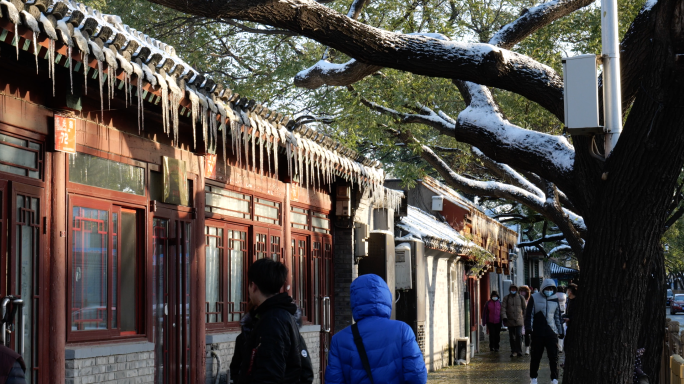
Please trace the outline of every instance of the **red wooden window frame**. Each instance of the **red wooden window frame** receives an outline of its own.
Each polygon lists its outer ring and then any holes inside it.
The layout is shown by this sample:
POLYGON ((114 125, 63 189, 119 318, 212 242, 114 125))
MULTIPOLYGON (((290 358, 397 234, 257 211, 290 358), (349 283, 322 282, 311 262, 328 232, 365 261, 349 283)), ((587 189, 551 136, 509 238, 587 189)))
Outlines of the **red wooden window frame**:
MULTIPOLYGON (((209 312, 209 302, 204 303, 207 310, 207 315, 205 319, 206 328, 211 330, 236 329, 240 327, 239 320, 234 320, 230 318, 239 313, 240 319, 246 310, 248 297, 247 290, 247 271, 251 260, 249 227, 244 225, 240 225, 213 220, 207 220, 205 224, 205 235, 210 227, 221 229, 223 233, 220 239, 221 244, 220 247, 223 251, 219 265, 219 298, 217 311, 209 312), (242 274, 243 278, 242 284, 243 300, 239 303, 234 303, 230 301, 231 293, 231 283, 230 278, 232 274, 231 267, 230 250, 234 249, 234 244, 230 244, 237 239, 227 237, 227 231, 237 231, 245 234, 244 242, 242 249, 244 253, 243 258, 242 274), (221 314, 221 321, 209 322, 209 316, 215 314, 221 314)), ((208 246, 209 240, 207 236, 205 241, 208 246)))
MULTIPOLYGON (((112 268, 113 256, 113 213, 117 213, 118 217, 117 242, 118 280, 116 285, 117 291, 117 301, 121 301, 121 267, 120 263, 121 237, 120 229, 121 223, 121 211, 136 211, 136 224, 143 229, 144 220, 142 207, 129 206, 109 201, 80 196, 69 195, 68 220, 69 225, 68 234, 67 285, 67 308, 72 308, 73 276, 73 267, 74 251, 73 246, 74 226, 74 207, 81 207, 106 211, 108 212, 107 242, 108 246, 107 263, 108 272, 106 281, 107 293, 107 306, 106 310, 107 322, 107 328, 95 330, 72 330, 72 311, 67 309, 67 342, 114 340, 119 339, 142 338, 146 337, 145 310, 144 305, 146 288, 144 279, 145 273, 145 243, 143 230, 137 231, 136 268, 136 327, 137 331, 133 333, 120 330, 121 322, 120 315, 122 310, 117 310, 116 328, 112 328, 113 290, 112 268)), ((121 308, 117 303, 116 307, 121 308)))

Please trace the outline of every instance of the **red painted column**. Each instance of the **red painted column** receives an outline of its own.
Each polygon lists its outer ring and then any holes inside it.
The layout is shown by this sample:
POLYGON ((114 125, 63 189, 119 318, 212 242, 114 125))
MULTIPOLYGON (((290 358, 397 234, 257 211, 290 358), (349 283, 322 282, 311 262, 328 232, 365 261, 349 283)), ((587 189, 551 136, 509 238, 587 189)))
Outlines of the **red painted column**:
POLYGON ((204 383, 206 371, 206 334, 205 330, 206 310, 205 304, 206 300, 206 272, 205 239, 204 233, 205 227, 205 182, 204 157, 196 156, 196 158, 199 163, 200 174, 195 180, 195 194, 194 199, 197 216, 194 221, 195 231, 194 237, 195 251, 193 266, 193 274, 195 278, 193 282, 194 294, 194 306, 191 305, 192 311, 192 329, 194 333, 191 338, 192 342, 191 349, 193 360, 195 383, 204 383))
POLYGON ((66 191, 66 153, 53 152, 48 154, 52 159, 51 192, 52 198, 50 203, 51 215, 51 225, 49 263, 50 278, 49 276, 50 295, 48 299, 49 305, 49 349, 47 366, 49 383, 65 383, 65 375, 66 313, 66 267, 67 239, 66 204, 67 200, 66 191))

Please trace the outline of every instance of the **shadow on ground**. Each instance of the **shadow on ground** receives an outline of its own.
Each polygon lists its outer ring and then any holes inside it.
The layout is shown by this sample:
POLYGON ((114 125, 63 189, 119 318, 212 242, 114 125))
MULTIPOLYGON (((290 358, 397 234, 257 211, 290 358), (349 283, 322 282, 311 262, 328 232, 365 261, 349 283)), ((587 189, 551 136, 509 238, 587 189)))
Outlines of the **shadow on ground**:
MULTIPOLYGON (((507 332, 501 332, 501 348, 499 352, 488 352, 489 348, 487 341, 481 344, 481 351, 487 351, 476 355, 468 366, 453 366, 428 374, 428 384, 515 384, 530 384, 529 371, 530 356, 516 357, 510 357, 510 347, 507 332)), ((541 362, 538 380, 538 384, 547 384, 551 382, 548 358, 545 352, 541 362)), ((564 357, 561 353, 559 360, 563 361, 564 357)), ((559 373, 562 379, 562 368, 559 373)))

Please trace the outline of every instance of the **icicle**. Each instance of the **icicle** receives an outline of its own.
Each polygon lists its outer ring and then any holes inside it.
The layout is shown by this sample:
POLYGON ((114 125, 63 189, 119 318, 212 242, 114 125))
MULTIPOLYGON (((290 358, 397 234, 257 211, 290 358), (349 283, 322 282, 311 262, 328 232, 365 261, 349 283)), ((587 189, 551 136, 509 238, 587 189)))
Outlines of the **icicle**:
POLYGON ((138 118, 139 136, 141 133, 141 127, 144 131, 144 102, 142 84, 142 78, 138 77, 137 84, 137 88, 138 114, 138 118))
POLYGON ((14 28, 14 37, 16 44, 16 52, 17 60, 19 60, 19 45, 20 39, 18 33, 18 23, 15 23, 14 28))
POLYGON ((227 167, 227 163, 226 144, 226 132, 227 128, 224 122, 220 127, 222 134, 222 150, 224 165, 224 175, 225 177, 227 167))
POLYGON ((196 149, 196 122, 199 116, 199 98, 195 91, 191 89, 187 89, 189 90, 189 96, 191 103, 192 120, 193 134, 193 148, 196 149))
POLYGON ((256 168, 256 132, 257 128, 255 124, 250 117, 251 126, 252 125, 251 137, 251 141, 252 149, 251 147, 252 153, 252 170, 254 171, 256 168))
POLYGON ((293 156, 291 143, 287 142, 285 143, 286 149, 286 154, 288 169, 288 175, 291 180, 292 178, 292 158, 293 156))
POLYGON ((249 169, 249 136, 248 132, 249 128, 246 126, 244 126, 243 135, 243 146, 245 154, 245 169, 249 169))
POLYGON ((202 106, 202 110, 201 115, 202 123, 203 135, 205 151, 206 152, 208 148, 208 139, 207 141, 208 135, 208 112, 207 114, 208 109, 206 105, 206 100, 205 102, 202 106))
POLYGON ((267 157, 268 171, 268 175, 271 176, 272 175, 271 170, 271 149, 272 145, 270 141, 270 140, 266 142, 266 151, 267 157))
POLYGON ((258 125, 259 139, 259 158, 260 162, 259 167, 260 179, 263 180, 263 170, 264 148, 264 138, 265 136, 262 124, 259 121, 258 125))
POLYGON ((161 98, 162 116, 163 132, 167 133, 167 137, 170 136, 169 121, 169 112, 168 87, 167 83, 160 73, 156 73, 155 75, 157 82, 161 89, 161 98))
POLYGON ((273 148, 274 166, 274 170, 275 178, 277 179, 279 178, 278 165, 278 157, 279 139, 277 135, 274 135, 273 142, 273 148))
POLYGON ((98 72, 98 82, 100 94, 101 104, 101 108, 102 118, 103 120, 103 109, 104 111, 103 104, 103 75, 102 62, 99 60, 97 60, 98 72))
POLYGON ((73 75, 72 56, 72 49, 71 45, 67 45, 67 52, 69 65, 70 83, 71 93, 73 96, 73 75))
POLYGON ((37 44, 37 33, 34 31, 32 35, 33 42, 34 52, 36 67, 36 71, 37 75, 39 73, 38 56, 40 49, 38 45, 37 44))
POLYGON ((303 155, 302 140, 300 140, 299 144, 300 144, 297 149, 298 171, 298 173, 300 181, 300 185, 304 185, 303 168, 303 155))
POLYGON ((50 39, 49 40, 49 49, 48 47, 49 55, 49 76, 52 80, 52 84, 53 98, 55 95, 55 44, 54 40, 50 39))
POLYGON ((183 93, 176 83, 176 79, 172 76, 167 75, 166 78, 170 92, 171 123, 173 131, 173 139, 175 143, 179 143, 179 116, 180 102, 184 95, 183 93))

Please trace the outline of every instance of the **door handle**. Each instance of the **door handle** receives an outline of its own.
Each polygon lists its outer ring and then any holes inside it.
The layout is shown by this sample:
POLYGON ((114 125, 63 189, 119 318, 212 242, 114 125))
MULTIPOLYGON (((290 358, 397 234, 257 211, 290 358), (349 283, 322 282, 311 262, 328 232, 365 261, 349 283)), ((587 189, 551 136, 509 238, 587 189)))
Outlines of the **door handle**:
POLYGON ((12 301, 13 306, 18 306, 19 318, 18 316, 19 324, 19 330, 18 328, 19 335, 19 339, 20 343, 18 349, 18 353, 23 356, 24 352, 25 338, 24 340, 25 334, 24 330, 25 328, 25 317, 23 309, 24 307, 24 303, 22 299, 17 298, 12 301))
POLYGON ((2 345, 7 346, 6 338, 7 330, 7 324, 6 320, 7 314, 7 305, 11 300, 10 296, 6 296, 8 297, 4 297, 0 303, 1 326, 0 327, 0 341, 2 345))
POLYGON ((331 312, 330 297, 325 296, 327 297, 323 297, 323 309, 324 313, 323 320, 323 332, 328 333, 330 332, 331 328, 331 312))

